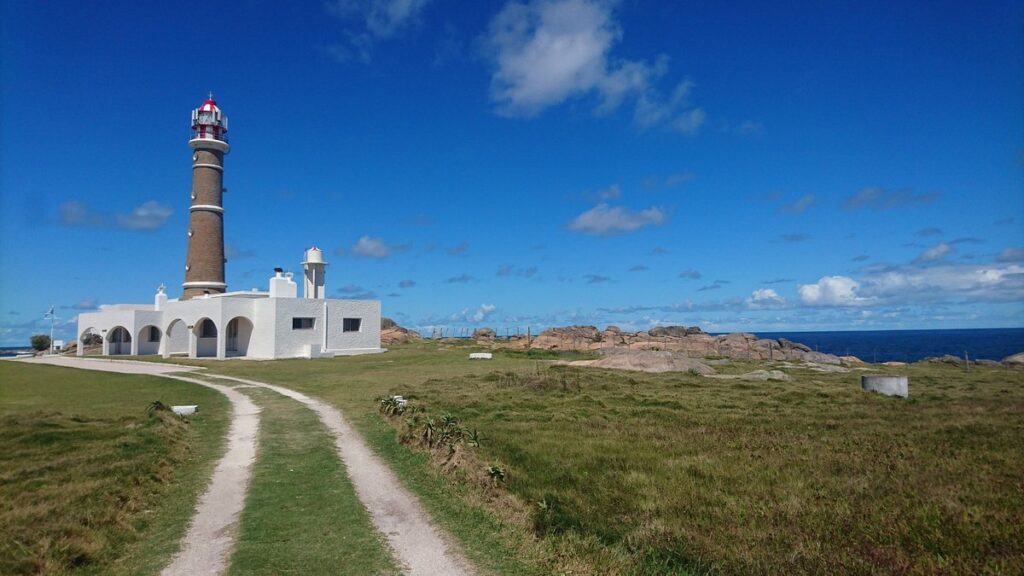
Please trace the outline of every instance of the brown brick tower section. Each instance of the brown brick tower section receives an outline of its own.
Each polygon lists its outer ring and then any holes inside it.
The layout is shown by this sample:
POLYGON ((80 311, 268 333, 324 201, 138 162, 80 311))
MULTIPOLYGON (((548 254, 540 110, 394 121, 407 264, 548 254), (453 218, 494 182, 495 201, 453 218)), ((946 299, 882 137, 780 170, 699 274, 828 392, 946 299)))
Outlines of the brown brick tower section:
POLYGON ((185 279, 183 286, 182 301, 201 295, 222 293, 226 291, 223 228, 223 160, 229 148, 226 138, 227 121, 211 98, 193 112, 193 136, 189 143, 193 151, 193 172, 185 279))

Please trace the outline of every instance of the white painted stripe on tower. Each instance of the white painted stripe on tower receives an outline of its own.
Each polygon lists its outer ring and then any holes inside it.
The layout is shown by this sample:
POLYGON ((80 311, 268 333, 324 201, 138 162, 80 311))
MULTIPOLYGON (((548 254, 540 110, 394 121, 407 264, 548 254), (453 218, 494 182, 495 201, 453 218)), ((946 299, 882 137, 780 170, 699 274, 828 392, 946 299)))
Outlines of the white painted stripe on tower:
POLYGON ((190 212, 199 210, 204 211, 208 211, 220 213, 224 213, 224 209, 220 206, 204 204, 199 204, 190 206, 190 212))

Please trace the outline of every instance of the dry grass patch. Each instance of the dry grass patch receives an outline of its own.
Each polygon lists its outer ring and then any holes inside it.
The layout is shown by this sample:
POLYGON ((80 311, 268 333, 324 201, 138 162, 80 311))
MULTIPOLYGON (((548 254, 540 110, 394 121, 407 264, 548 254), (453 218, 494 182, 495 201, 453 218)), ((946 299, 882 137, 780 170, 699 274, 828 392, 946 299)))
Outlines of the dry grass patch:
POLYGON ((201 478, 212 458, 212 451, 197 446, 205 433, 216 434, 208 441, 215 450, 226 420, 215 416, 190 424, 164 409, 146 410, 155 399, 187 398, 201 401, 211 412, 222 403, 217 393, 188 384, 149 377, 102 373, 2 362, 0 370, 0 574, 100 574, 153 572, 169 555, 183 531, 201 478), (172 538, 169 542, 155 541, 158 536, 172 538), (174 506, 185 506, 184 514, 174 506))
MULTIPOLYGON (((495 462, 503 469, 508 490, 530 510, 530 530, 552 548, 551 570, 585 573, 651 574, 707 572, 744 573, 998 573, 1024 570, 1024 496, 1022 492, 1024 420, 1024 379, 1018 371, 976 370, 969 374, 945 367, 912 367, 912 397, 908 402, 861 392, 855 374, 796 373, 794 382, 774 383, 710 380, 687 374, 650 375, 609 371, 534 367, 522 371, 426 380, 393 388, 428 413, 444 413, 479 431, 483 441, 472 465, 495 462)), ((416 438, 405 417, 398 437, 416 438)), ((479 476, 479 471, 451 476, 462 482, 479 476)), ((434 449, 443 465, 445 451, 434 449)))

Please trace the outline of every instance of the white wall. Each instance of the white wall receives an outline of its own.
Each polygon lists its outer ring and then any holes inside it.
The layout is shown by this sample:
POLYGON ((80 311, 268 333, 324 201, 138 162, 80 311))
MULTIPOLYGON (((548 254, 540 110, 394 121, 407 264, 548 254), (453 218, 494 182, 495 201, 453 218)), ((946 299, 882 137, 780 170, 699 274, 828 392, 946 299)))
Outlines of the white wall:
MULTIPOLYGON (((185 301, 167 301, 165 311, 131 309, 107 310, 80 314, 78 337, 89 327, 104 336, 116 326, 123 326, 129 331, 140 353, 155 353, 150 344, 139 340, 140 329, 149 324, 159 327, 169 354, 188 353, 190 326, 195 327, 203 317, 211 319, 226 344, 227 322, 240 315, 254 323, 246 356, 254 358, 283 358, 300 357, 321 352, 326 341, 327 353, 380 351, 380 301, 250 297, 238 296, 217 298, 196 298, 185 301), (296 317, 311 317, 315 319, 313 329, 292 330, 292 319, 296 317), (348 333, 343 332, 343 318, 361 318, 361 331, 348 333), (167 335, 167 329, 176 320, 180 320, 172 334, 167 335)), ((217 356, 217 338, 201 338, 197 340, 197 355, 211 357, 217 356)))
POLYGON ((381 317, 379 301, 371 300, 328 300, 328 322, 327 347, 328 351, 337 350, 380 350, 380 325, 381 317), (343 332, 343 318, 361 318, 360 332, 343 332))

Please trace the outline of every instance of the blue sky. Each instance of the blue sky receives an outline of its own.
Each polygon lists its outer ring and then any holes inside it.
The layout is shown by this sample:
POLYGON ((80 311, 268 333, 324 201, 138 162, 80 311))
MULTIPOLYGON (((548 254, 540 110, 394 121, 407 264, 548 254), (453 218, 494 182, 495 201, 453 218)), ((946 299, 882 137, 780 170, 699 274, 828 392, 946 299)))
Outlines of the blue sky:
POLYGON ((298 271, 304 248, 317 244, 329 253, 328 288, 336 297, 379 297, 386 315, 417 328, 491 326, 501 329, 581 323, 644 329, 656 324, 698 325, 716 331, 1002 327, 1024 323, 1024 2, 811 2, 738 4, 580 0, 461 2, 442 0, 337 0, 328 2, 138 3, 3 3, 0 185, 0 345, 19 345, 47 326, 41 314, 56 304, 61 335, 72 339, 75 314, 106 303, 149 302, 161 282, 176 296, 183 280, 190 182, 189 115, 211 89, 231 121, 232 151, 225 161, 227 277, 230 289, 264 288, 274 266, 298 271))

